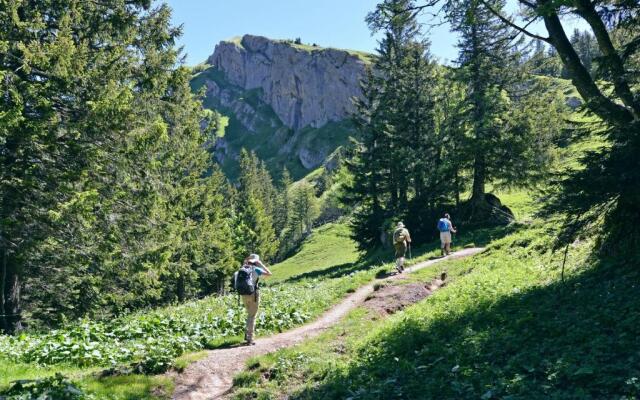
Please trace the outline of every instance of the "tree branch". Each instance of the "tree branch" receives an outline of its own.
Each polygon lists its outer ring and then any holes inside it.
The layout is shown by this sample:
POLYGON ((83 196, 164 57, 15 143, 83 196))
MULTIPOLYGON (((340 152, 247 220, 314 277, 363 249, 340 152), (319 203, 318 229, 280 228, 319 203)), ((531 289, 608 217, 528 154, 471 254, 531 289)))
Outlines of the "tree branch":
POLYGON ((593 31, 599 47, 606 61, 606 64, 613 78, 614 88, 616 94, 629 109, 633 112, 636 119, 640 118, 640 104, 636 102, 627 81, 624 64, 614 46, 604 23, 589 0, 575 0, 576 13, 584 19, 589 24, 593 31))
POLYGON ((588 71, 584 66, 568 38, 557 13, 553 12, 548 12, 543 17, 544 22, 551 39, 550 43, 554 46, 563 63, 567 69, 574 85, 587 104, 590 109, 604 120, 618 125, 627 123, 633 120, 633 114, 626 108, 616 103, 605 96, 595 83, 588 71))
POLYGON ((524 28, 519 26, 513 22, 496 10, 484 0, 479 0, 481 4, 482 4, 493 14, 497 17, 504 23, 509 26, 521 33, 533 38, 549 43, 551 43, 549 38, 546 38, 538 35, 531 32, 526 29, 533 21, 529 22, 524 28))

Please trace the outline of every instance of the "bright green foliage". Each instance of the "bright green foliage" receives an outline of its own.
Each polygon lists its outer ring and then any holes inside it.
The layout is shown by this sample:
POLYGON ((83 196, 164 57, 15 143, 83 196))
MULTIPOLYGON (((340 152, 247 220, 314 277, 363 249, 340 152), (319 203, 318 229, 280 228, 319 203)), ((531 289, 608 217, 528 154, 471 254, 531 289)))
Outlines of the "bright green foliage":
POLYGON ((288 228, 292 237, 289 240, 302 237, 306 234, 310 234, 315 218, 319 215, 318 202, 315 196, 315 190, 307 181, 302 181, 293 186, 291 197, 291 210, 288 228))
POLYGON ((57 374, 51 377, 38 380, 16 382, 8 389, 0 393, 4 399, 13 400, 49 399, 72 400, 87 400, 94 399, 94 397, 83 393, 83 392, 60 374, 57 374))
POLYGON ((276 254, 278 247, 276 232, 274 228, 274 215, 278 198, 276 190, 264 163, 260 163, 255 154, 245 150, 241 152, 239 185, 237 202, 238 212, 238 223, 236 229, 238 242, 241 252, 238 258, 242 258, 251 253, 257 253, 265 260, 269 260, 276 254))
POLYGON ((289 192, 293 183, 289 171, 284 167, 278 186, 279 195, 277 198, 274 208, 274 228, 278 235, 282 236, 284 231, 288 226, 291 210, 292 212, 291 196, 289 192))
MULTIPOLYGON (((236 295, 211 297, 177 306, 120 318, 107 322, 101 322, 85 320, 44 334, 24 334, 16 337, 0 336, 0 353, 15 362, 49 365, 54 364, 88 366, 111 366, 130 365, 135 371, 145 373, 156 373, 164 371, 173 364, 173 359, 187 351, 201 350, 217 339, 237 336, 244 331, 246 314, 236 295)), ((322 312, 347 292, 356 288, 373 277, 375 271, 362 271, 345 274, 341 274, 334 279, 318 279, 301 277, 298 281, 261 289, 261 309, 256 322, 257 333, 261 335, 285 330, 303 323, 322 312)))

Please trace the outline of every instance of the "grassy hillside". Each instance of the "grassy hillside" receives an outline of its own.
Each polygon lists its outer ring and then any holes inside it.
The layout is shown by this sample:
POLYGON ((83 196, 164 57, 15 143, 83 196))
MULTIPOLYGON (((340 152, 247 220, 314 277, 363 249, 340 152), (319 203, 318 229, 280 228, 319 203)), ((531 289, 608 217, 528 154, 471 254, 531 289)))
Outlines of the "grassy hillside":
MULTIPOLYGON (((16 337, 0 336, 0 391, 15 380, 41 378, 59 373, 66 375, 90 392, 106 397, 107 392, 113 399, 154 398, 153 393, 171 393, 171 382, 163 377, 153 375, 182 362, 180 355, 240 341, 244 326, 245 312, 238 302, 237 295, 214 296, 184 304, 136 313, 109 321, 102 322, 85 320, 70 323, 60 329, 41 334, 33 333, 16 337), (98 373, 105 371, 126 376, 98 377, 98 373)), ((285 330, 314 318, 351 291, 372 279, 377 271, 364 262, 357 264, 358 254, 345 226, 331 223, 319 229, 304 242, 299 253, 282 264, 272 266, 276 279, 264 282, 262 311, 257 323, 257 334, 264 335, 285 330), (317 272, 329 269, 334 274, 313 276, 313 272, 317 272)))
MULTIPOLYGON (((110 321, 101 322, 88 320, 72 322, 61 328, 47 333, 31 333, 12 338, 7 336, 0 336, 0 390, 9 386, 10 382, 21 379, 35 379, 62 373, 89 392, 106 398, 107 394, 113 399, 148 398, 171 392, 171 382, 158 374, 173 365, 182 365, 199 357, 198 351, 240 341, 244 325, 244 313, 235 295, 212 297, 175 306, 139 312, 110 321)), ((298 253, 289 259, 272 267, 275 275, 272 280, 264 280, 262 313, 257 322, 257 335, 266 335, 285 330, 311 320, 352 291, 373 279, 382 270, 391 271, 392 254, 388 252, 377 253, 366 259, 361 259, 345 223, 333 223, 319 228, 302 244, 298 253)), ((413 263, 434 256, 437 251, 435 242, 415 248, 413 263)), ((468 234, 465 242, 487 240, 488 234, 468 234)))
POLYGON ((228 82, 222 72, 210 67, 202 66, 193 78, 191 84, 194 91, 201 89, 209 80, 230 93, 235 104, 240 105, 232 109, 210 96, 204 98, 204 106, 216 110, 224 115, 224 130, 219 130, 218 137, 224 137, 228 156, 221 160, 222 169, 230 179, 236 179, 238 171, 238 162, 235 158, 242 148, 255 151, 259 158, 265 161, 272 175, 279 176, 286 166, 294 179, 299 179, 310 172, 302 163, 298 156, 302 149, 310 150, 326 158, 339 147, 348 144, 350 136, 354 135, 354 129, 348 121, 330 122, 319 128, 306 127, 298 132, 294 132, 283 124, 270 106, 261 100, 261 93, 259 89, 245 90, 228 82), (242 108, 242 117, 237 113, 242 108), (247 124, 251 124, 251 129, 247 129, 247 124))
POLYGON ((346 224, 328 224, 316 229, 313 233, 302 245, 298 253, 271 268, 274 276, 269 284, 274 284, 288 280, 294 277, 299 278, 304 275, 310 275, 315 272, 331 269, 339 270, 343 267, 354 264, 358 259, 358 254, 355 243, 350 237, 350 232, 346 224))
MULTIPOLYGON (((245 374, 255 375, 251 385, 238 385, 237 398, 246 398, 259 394, 261 398, 281 398, 284 394, 294 399, 339 398, 364 399, 406 398, 411 399, 545 398, 568 399, 636 398, 640 393, 640 317, 637 312, 640 305, 639 289, 640 271, 638 263, 620 263, 589 258, 590 242, 584 241, 570 248, 563 278, 562 267, 563 255, 547 251, 555 230, 554 223, 523 225, 515 232, 491 244, 488 251, 476 258, 450 262, 445 266, 450 276, 450 284, 428 299, 381 323, 367 311, 360 310, 320 340, 253 360, 245 374)), ((438 271, 426 269, 412 279, 431 279, 438 271)))

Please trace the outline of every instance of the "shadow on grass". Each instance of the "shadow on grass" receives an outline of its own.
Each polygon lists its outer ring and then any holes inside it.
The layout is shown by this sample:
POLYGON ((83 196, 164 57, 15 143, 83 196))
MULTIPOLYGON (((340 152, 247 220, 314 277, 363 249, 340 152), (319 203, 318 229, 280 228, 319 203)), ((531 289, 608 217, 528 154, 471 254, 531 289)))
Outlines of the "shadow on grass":
POLYGON ((557 282, 500 298, 497 302, 490 296, 472 305, 465 312, 444 314, 438 319, 415 318, 415 313, 400 319, 362 346, 348 368, 331 370, 323 381, 290 398, 295 399, 335 398, 382 399, 637 399, 640 393, 640 267, 635 260, 634 265, 602 263, 572 276, 565 283, 557 282))
POLYGON ((239 336, 231 336, 218 338, 210 340, 205 344, 205 349, 209 350, 218 349, 222 349, 236 347, 240 347, 244 345, 244 340, 243 336, 237 335, 239 336))

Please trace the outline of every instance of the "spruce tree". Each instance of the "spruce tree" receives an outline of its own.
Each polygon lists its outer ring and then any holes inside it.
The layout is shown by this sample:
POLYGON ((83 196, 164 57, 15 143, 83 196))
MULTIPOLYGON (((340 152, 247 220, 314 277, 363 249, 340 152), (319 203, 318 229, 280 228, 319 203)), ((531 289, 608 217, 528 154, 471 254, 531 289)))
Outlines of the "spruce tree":
POLYGON ((238 194, 238 211, 239 223, 237 229, 241 244, 242 253, 236 256, 241 259, 250 253, 259 253, 266 261, 275 255, 278 248, 278 242, 274 226, 273 213, 273 201, 275 190, 269 174, 264 166, 258 159, 254 153, 250 153, 243 149, 240 156, 240 172, 238 194))
POLYGON ((292 211, 291 204, 291 198, 289 192, 293 182, 289 172, 285 167, 283 170, 278 187, 278 195, 276 201, 276 206, 274 212, 274 227, 276 234, 280 237, 286 229, 289 223, 291 211, 292 211))
MULTIPOLYGON (((483 214, 478 217, 483 218, 487 208, 485 200, 486 184, 491 178, 495 166, 503 160, 497 160, 493 153, 502 145, 500 136, 505 127, 499 117, 505 110, 505 90, 514 82, 514 72, 517 68, 517 61, 511 49, 511 41, 512 33, 506 28, 485 8, 476 0, 463 0, 454 4, 449 13, 453 29, 461 35, 458 44, 459 54, 457 62, 459 66, 459 79, 468 85, 467 96, 470 111, 469 118, 472 136, 467 144, 472 149, 473 165, 473 180, 471 194, 472 213, 483 214)), ((502 8, 503 4, 495 1, 494 6, 502 8)))
MULTIPOLYGON (((558 123, 548 124, 548 119, 530 118, 525 116, 544 106, 535 80, 526 73, 519 42, 512 41, 516 35, 510 27, 506 26, 479 0, 464 0, 449 3, 448 10, 453 29, 460 34, 457 79, 466 86, 465 101, 468 107, 467 121, 469 133, 463 143, 461 153, 470 156, 472 172, 471 195, 465 217, 475 222, 488 221, 509 221, 512 217, 507 210, 486 199, 487 183, 502 184, 507 186, 526 185, 535 180, 534 175, 539 171, 547 171, 550 165, 548 154, 552 140, 559 130, 550 133, 548 128, 558 128, 558 123)), ((489 3, 493 10, 502 10, 504 2, 496 0, 489 3)))
MULTIPOLYGON (((369 249, 385 241, 391 220, 403 219, 408 216, 419 219, 430 202, 448 189, 446 185, 435 185, 428 176, 437 176, 442 143, 436 131, 435 116, 436 95, 434 81, 437 74, 435 64, 429 57, 428 43, 420 39, 420 33, 415 14, 409 11, 414 7, 413 1, 389 0, 382 3, 366 18, 373 31, 383 31, 383 37, 379 45, 377 58, 363 88, 363 96, 356 104, 358 110, 355 121, 360 133, 360 142, 356 144, 354 157, 347 165, 355 177, 347 191, 346 200, 355 205, 353 221, 355 238, 363 249, 369 249)), ((424 225, 420 224, 415 231, 420 232, 424 225)))
POLYGON ((315 196, 315 189, 307 181, 302 181, 294 185, 291 202, 292 209, 291 218, 291 226, 293 230, 296 241, 302 238, 310 233, 313 226, 313 223, 318 214, 317 200, 315 196))

